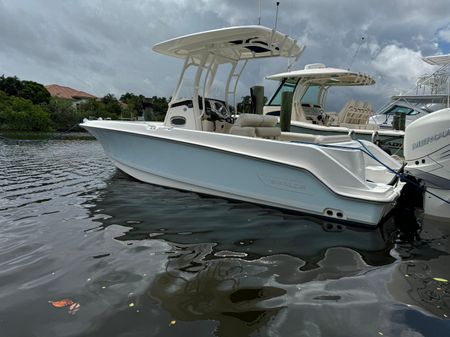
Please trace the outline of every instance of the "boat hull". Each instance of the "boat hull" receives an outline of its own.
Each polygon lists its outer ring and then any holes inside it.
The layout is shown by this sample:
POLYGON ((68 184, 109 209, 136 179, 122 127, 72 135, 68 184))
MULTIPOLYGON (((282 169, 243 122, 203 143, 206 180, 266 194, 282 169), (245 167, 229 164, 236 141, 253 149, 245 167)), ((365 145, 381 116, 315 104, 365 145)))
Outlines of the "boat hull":
MULTIPOLYGON (((371 226, 377 225, 392 208, 395 202, 392 198, 383 202, 366 200, 359 198, 345 197, 334 192, 311 172, 304 169, 265 159, 257 158, 241 153, 214 148, 171 139, 152 136, 152 129, 146 135, 128 132, 84 126, 100 141, 106 153, 118 168, 133 177, 144 182, 184 190, 269 206, 299 212, 371 226)), ((239 137, 244 141, 244 137, 239 137)))

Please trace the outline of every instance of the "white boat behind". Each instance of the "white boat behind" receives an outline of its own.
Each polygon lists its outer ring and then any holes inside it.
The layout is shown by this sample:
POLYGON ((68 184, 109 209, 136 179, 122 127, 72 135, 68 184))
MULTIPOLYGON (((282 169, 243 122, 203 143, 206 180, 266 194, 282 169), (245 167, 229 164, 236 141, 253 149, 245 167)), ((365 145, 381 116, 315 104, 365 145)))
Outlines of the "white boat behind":
POLYGON ((422 60, 427 63, 438 67, 433 73, 421 75, 416 82, 415 88, 408 93, 392 96, 389 102, 370 118, 369 123, 374 125, 378 125, 381 129, 393 129, 394 115, 405 115, 405 125, 407 126, 416 120, 436 111, 450 107, 450 54, 439 55, 423 57, 422 60))
POLYGON ((401 165, 372 143, 354 140, 347 136, 320 136, 283 132, 276 126, 278 117, 244 114, 235 119, 230 107, 235 105, 236 85, 248 60, 272 57, 287 57, 298 58, 304 49, 293 39, 277 31, 261 26, 244 26, 220 29, 184 36, 155 45, 153 49, 162 54, 184 59, 184 65, 165 118, 164 123, 92 120, 85 120, 81 125, 96 137, 102 144, 106 153, 117 167, 137 179, 148 183, 238 200, 370 226, 375 226, 392 210, 404 184, 397 179, 395 171, 400 169, 401 165), (215 76, 223 65, 228 71, 223 97, 211 97, 215 76), (193 90, 190 97, 179 97, 186 73, 192 68, 195 74, 193 90))
POLYGON ((351 134, 355 138, 375 142, 384 149, 392 154, 403 156, 402 150, 404 131, 398 130, 384 130, 375 124, 368 124, 373 113, 371 103, 349 99, 339 111, 328 111, 327 100, 329 90, 335 90, 351 87, 369 86, 375 84, 375 80, 369 75, 338 68, 327 67, 323 64, 317 63, 305 66, 303 70, 294 70, 265 77, 270 80, 279 81, 280 84, 264 109, 264 114, 279 116, 281 108, 281 96, 284 91, 292 92, 292 109, 290 131, 295 132, 322 135, 346 135, 351 134))

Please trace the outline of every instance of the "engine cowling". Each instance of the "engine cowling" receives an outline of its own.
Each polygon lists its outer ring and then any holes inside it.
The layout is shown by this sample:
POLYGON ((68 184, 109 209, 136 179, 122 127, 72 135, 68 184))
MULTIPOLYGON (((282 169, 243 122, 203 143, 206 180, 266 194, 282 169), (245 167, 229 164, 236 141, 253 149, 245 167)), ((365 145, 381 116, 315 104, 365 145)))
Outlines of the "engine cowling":
POLYGON ((446 108, 432 113, 417 120, 410 124, 406 129, 404 139, 404 155, 407 163, 406 170, 410 174, 422 180, 426 187, 426 192, 424 195, 424 213, 429 216, 446 219, 450 222, 450 108, 446 108))

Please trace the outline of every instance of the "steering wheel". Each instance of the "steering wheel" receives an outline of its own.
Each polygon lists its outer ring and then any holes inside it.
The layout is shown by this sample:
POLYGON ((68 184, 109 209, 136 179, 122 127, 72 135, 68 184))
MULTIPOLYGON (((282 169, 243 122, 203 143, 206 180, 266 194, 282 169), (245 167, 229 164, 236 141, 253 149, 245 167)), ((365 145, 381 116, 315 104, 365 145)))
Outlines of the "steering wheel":
POLYGON ((223 119, 227 119, 229 117, 229 113, 222 104, 217 111, 218 116, 223 119))
POLYGON ((211 109, 214 115, 215 114, 217 118, 217 120, 224 120, 228 122, 229 122, 230 119, 232 123, 231 114, 228 110, 227 110, 225 106, 221 104, 219 106, 215 104, 211 104, 211 109))

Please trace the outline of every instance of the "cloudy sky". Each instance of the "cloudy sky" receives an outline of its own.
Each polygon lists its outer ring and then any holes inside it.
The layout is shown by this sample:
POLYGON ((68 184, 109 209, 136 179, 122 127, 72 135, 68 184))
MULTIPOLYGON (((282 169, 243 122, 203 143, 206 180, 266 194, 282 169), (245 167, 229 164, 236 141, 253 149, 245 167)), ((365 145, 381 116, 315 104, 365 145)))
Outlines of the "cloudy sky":
MULTIPOLYGON (((259 0, 0 0, 0 74, 43 83, 65 85, 100 96, 111 93, 119 97, 126 92, 147 95, 170 96, 182 65, 181 60, 171 59, 150 51, 153 44, 188 33, 236 25, 257 24, 259 0)), ((392 95, 413 89, 417 75, 435 70, 422 61, 421 56, 450 53, 450 0, 282 0, 279 9, 278 30, 288 34, 306 46, 306 50, 293 68, 303 68, 305 64, 320 62, 329 66, 347 68, 373 75, 377 82, 376 86, 358 89, 358 94, 373 101, 376 108, 392 95)), ((259 65, 243 78, 243 85, 265 84, 269 87, 265 94, 270 96, 271 84, 263 80, 264 76, 286 70, 286 61, 280 59, 259 65)), ((275 1, 261 0, 261 24, 272 28, 275 21, 275 1)))

